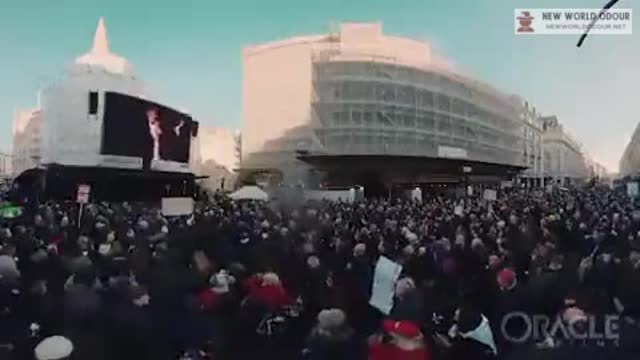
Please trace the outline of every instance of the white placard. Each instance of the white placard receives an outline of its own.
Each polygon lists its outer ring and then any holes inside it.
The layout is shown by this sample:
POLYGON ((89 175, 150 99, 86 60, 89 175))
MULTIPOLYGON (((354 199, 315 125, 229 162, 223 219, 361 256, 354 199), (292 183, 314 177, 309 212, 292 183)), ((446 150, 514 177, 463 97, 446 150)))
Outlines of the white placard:
POLYGON ((193 198, 189 197, 174 197, 172 198, 162 198, 162 214, 165 216, 179 216, 192 215, 194 207, 194 203, 193 198))
POLYGON ((422 191, 420 188, 416 188, 411 191, 411 198, 413 201, 417 201, 421 202, 422 200, 422 191))
POLYGON ((490 189, 485 189, 484 192, 483 197, 485 200, 492 201, 496 201, 497 199, 497 194, 496 190, 490 189))
POLYGON ((459 205, 454 208, 454 214, 458 216, 462 216, 463 214, 463 207, 460 205, 459 205))
POLYGON ((627 192, 628 196, 633 197, 637 197, 639 192, 638 183, 639 182, 629 182, 626 184, 627 192))
POLYGON ((369 303, 372 306, 378 309, 386 315, 389 315, 393 306, 393 301, 395 286, 395 284, 400 275, 402 270, 402 266, 394 262, 383 256, 381 256, 378 261, 375 268, 374 278, 371 297, 369 303))
POLYGON ((501 187, 502 189, 509 188, 513 187, 513 182, 511 181, 502 181, 501 183, 501 187))
POLYGON ((467 195, 469 196, 473 196, 473 187, 469 185, 468 187, 467 185, 467 195))
POLYGON ((81 204, 85 204, 89 202, 89 197, 90 191, 91 189, 89 185, 83 185, 78 185, 77 194, 77 203, 81 204))

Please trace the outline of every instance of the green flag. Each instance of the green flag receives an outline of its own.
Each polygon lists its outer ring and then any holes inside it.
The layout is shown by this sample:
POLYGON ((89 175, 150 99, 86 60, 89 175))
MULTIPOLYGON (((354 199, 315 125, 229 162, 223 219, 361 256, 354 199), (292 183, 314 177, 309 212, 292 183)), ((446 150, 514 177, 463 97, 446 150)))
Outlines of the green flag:
POLYGON ((0 216, 1 218, 10 219, 19 217, 21 215, 23 210, 22 207, 11 205, 13 204, 8 204, 6 205, 1 207, 0 210, 0 216))

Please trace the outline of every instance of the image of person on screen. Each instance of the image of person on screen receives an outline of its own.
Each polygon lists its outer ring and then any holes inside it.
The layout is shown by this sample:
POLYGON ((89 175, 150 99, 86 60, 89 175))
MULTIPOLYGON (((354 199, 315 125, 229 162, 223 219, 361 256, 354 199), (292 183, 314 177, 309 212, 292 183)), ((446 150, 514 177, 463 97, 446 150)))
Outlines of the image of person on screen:
POLYGON ((190 129, 187 120, 173 116, 169 113, 164 113, 154 106, 145 111, 148 127, 149 138, 147 149, 144 158, 153 161, 163 160, 165 161, 188 162, 189 151, 190 129))
POLYGON ((146 111, 146 115, 148 124, 149 134, 152 140, 152 153, 151 160, 161 160, 161 137, 163 132, 160 118, 158 109, 154 108, 151 108, 146 111))

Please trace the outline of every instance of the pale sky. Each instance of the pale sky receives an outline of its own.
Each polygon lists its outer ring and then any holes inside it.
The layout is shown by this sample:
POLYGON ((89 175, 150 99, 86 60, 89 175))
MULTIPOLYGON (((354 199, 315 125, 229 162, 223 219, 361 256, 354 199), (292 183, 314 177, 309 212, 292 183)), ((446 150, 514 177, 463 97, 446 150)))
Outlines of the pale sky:
MULTIPOLYGON (((507 93, 515 93, 525 98, 544 114, 555 114, 591 155, 612 170, 616 170, 620 156, 640 117, 637 108, 640 79, 640 35, 590 35, 581 49, 576 47, 578 35, 514 36, 513 29, 514 8, 601 8, 607 0, 521 0, 517 1, 489 0, 333 0, 311 1, 275 0, 184 0, 180 1, 120 0, 37 0, 5 1, 0 6, 0 150, 10 150, 13 110, 34 107, 38 89, 60 76, 67 65, 89 49, 98 18, 104 15, 112 51, 130 60, 136 73, 160 99, 177 108, 189 110, 202 124, 240 128, 242 119, 241 106, 241 50, 244 46, 297 35, 327 33, 331 21, 382 21, 385 32, 431 42, 436 49, 450 59, 460 71, 492 84, 507 93)), ((632 8, 637 14, 640 8, 637 1, 620 0, 616 8, 632 8)))

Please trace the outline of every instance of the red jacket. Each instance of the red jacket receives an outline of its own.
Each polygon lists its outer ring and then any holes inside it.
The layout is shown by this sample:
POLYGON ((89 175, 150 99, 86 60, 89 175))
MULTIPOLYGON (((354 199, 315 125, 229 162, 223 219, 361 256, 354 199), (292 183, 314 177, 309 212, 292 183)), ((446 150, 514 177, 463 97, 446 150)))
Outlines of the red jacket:
POLYGON ((431 360, 430 352, 424 347, 412 350, 404 350, 392 344, 385 344, 376 342, 369 345, 369 360, 431 360))
POLYGON ((249 300, 267 306, 272 311, 277 310, 292 304, 292 300, 284 288, 281 284, 271 285, 262 284, 262 280, 258 277, 252 277, 245 280, 244 284, 248 292, 249 300))
POLYGON ((211 289, 205 289, 198 294, 198 299, 203 310, 210 311, 216 309, 221 302, 222 296, 216 293, 211 289))

